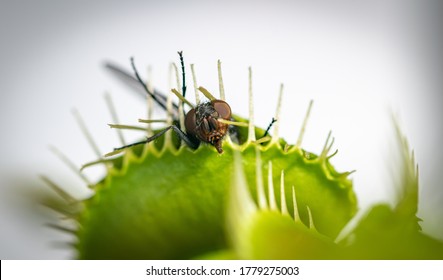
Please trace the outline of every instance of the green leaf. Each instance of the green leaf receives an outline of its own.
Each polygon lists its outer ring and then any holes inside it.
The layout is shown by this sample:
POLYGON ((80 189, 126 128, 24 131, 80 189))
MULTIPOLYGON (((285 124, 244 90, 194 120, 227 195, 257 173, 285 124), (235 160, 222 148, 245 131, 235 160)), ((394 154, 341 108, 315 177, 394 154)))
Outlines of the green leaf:
MULTIPOLYGON (((95 187, 96 193, 92 198, 84 202, 85 209, 78 218, 80 225, 78 233, 78 245, 79 257, 85 259, 179 259, 194 258, 203 254, 228 248, 225 232, 225 210, 228 191, 234 170, 233 161, 234 151, 241 150, 247 182, 256 183, 255 169, 255 144, 250 144, 244 148, 225 142, 224 147, 224 154, 218 155, 212 146, 202 145, 195 152, 186 147, 177 150, 168 146, 161 152, 157 151, 154 144, 147 145, 145 150, 139 157, 129 151, 116 164, 117 168, 111 169, 105 179, 95 187)), ((311 208, 319 232, 334 237, 353 215, 356 210, 356 202, 351 183, 345 175, 336 173, 331 167, 326 157, 309 156, 297 147, 284 152, 278 144, 267 147, 261 147, 263 162, 272 161, 275 177, 273 176, 274 186, 279 186, 279 172, 284 169, 286 173, 285 186, 295 186, 298 194, 300 214, 303 221, 308 222, 306 204, 311 208)), ((274 192, 280 193, 277 187, 274 192)))
POLYGON ((345 244, 350 243, 343 251, 343 258, 362 259, 443 259, 443 242, 432 238, 421 232, 421 228, 419 224, 420 219, 416 216, 418 207, 418 168, 415 163, 413 152, 411 153, 406 139, 401 132, 396 120, 394 120, 395 128, 397 137, 399 160, 397 164, 398 171, 395 175, 397 180, 395 203, 394 207, 384 204, 379 204, 374 206, 369 210, 350 235, 341 243, 345 244))

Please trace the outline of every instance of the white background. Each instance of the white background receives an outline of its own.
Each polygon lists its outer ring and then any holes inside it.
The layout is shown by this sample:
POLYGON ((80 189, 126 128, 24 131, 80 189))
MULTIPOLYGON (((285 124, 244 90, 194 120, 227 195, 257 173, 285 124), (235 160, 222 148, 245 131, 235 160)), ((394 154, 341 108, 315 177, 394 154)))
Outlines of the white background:
MULTIPOLYGON (((332 161, 339 171, 358 170, 352 175, 362 210, 375 202, 393 200, 393 142, 390 112, 396 113, 413 149, 420 167, 420 197, 419 216, 424 219, 423 227, 426 232, 443 239, 443 192, 441 188, 443 155, 440 149, 442 141, 442 57, 441 10, 436 1, 172 1, 45 1, 0 1, 0 127, 1 131, 0 182, 0 258, 69 258, 73 256, 69 249, 53 246, 53 241, 66 241, 68 237, 40 226, 46 220, 30 214, 28 204, 13 194, 15 190, 25 186, 32 189, 45 188, 37 176, 44 173, 79 197, 87 195, 83 182, 46 149, 50 143, 63 151, 79 166, 96 158, 74 120, 70 110, 75 107, 80 111, 103 154, 119 144, 115 132, 106 126, 111 120, 103 96, 106 91, 112 94, 122 123, 136 124, 136 119, 147 116, 144 102, 102 68, 103 61, 114 61, 129 70, 129 56, 135 56, 139 69, 144 70, 151 65, 154 84, 164 92, 168 92, 168 67, 170 62, 178 62, 177 50, 184 50, 186 63, 195 63, 199 84, 216 93, 218 88, 216 66, 217 58, 222 60, 227 99, 236 113, 247 116, 247 67, 253 66, 256 122, 265 127, 274 113, 279 86, 283 81, 285 89, 280 133, 290 142, 295 143, 309 99, 314 99, 314 107, 302 147, 314 152, 320 152, 329 130, 333 131, 338 154, 332 161)), ((85 172, 92 179, 99 179, 103 170, 94 168, 85 172)), ((141 134, 127 133, 127 142, 140 138, 141 134)))

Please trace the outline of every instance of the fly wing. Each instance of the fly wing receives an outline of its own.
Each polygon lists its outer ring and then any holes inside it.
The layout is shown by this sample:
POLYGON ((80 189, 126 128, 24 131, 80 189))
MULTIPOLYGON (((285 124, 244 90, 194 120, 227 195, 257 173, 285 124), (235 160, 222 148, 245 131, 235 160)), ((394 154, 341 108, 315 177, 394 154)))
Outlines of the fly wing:
MULTIPOLYGON (((157 104, 164 109, 167 110, 166 102, 167 98, 166 95, 162 93, 155 89, 154 88, 153 92, 149 91, 144 81, 140 81, 135 77, 124 70, 120 67, 110 62, 105 62, 105 68, 122 82, 134 90, 139 96, 146 97, 146 94, 150 95, 157 104)), ((178 105, 173 102, 173 118, 176 119, 178 118, 178 105)))

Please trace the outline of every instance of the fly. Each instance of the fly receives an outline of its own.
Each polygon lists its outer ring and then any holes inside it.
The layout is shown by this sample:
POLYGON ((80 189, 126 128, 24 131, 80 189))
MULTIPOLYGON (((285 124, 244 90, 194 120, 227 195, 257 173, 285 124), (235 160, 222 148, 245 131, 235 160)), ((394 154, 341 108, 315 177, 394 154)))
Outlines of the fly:
MULTIPOLYGON (((134 146, 148 143, 160 137, 172 128, 179 138, 185 142, 190 148, 197 149, 201 142, 208 143, 215 147, 218 153, 223 153, 222 144, 223 139, 228 132, 229 126, 227 122, 231 121, 232 116, 231 109, 228 103, 222 100, 214 99, 208 102, 199 104, 187 112, 185 116, 185 131, 174 124, 167 127, 156 134, 141 141, 113 149, 116 151, 134 146)), ((141 78, 135 66, 134 60, 131 57, 131 64, 137 80, 147 94, 151 96, 160 106, 166 109, 166 97, 156 91, 151 92, 141 78)), ((106 66, 124 78, 133 80, 133 77, 108 63, 106 66)), ((178 52, 181 64, 183 84, 182 92, 186 93, 184 62, 182 52, 178 52)), ((178 115, 177 109, 174 116, 178 115)), ((175 104, 174 109, 178 108, 175 104)))

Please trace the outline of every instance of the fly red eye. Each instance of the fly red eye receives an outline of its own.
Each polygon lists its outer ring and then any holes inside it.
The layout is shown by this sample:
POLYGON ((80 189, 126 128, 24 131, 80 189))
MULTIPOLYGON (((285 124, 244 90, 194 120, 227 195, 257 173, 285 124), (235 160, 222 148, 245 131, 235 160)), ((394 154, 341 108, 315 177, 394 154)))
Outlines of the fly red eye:
POLYGON ((186 132, 191 135, 196 135, 196 116, 195 109, 192 109, 186 114, 185 123, 186 132))
POLYGON ((231 118, 231 109, 229 105, 225 101, 219 100, 214 100, 212 101, 211 101, 214 108, 217 111, 221 118, 228 120, 231 118))

